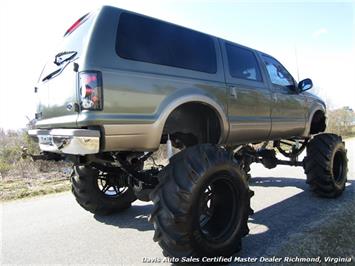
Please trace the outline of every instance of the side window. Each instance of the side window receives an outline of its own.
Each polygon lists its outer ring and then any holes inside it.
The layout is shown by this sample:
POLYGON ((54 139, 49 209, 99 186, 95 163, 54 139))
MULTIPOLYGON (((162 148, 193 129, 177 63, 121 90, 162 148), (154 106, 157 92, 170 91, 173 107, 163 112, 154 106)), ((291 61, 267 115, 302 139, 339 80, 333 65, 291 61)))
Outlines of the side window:
POLYGON ((256 58, 254 54, 251 50, 237 46, 226 43, 226 50, 228 58, 229 70, 231 76, 235 78, 256 81, 262 81, 260 69, 256 58))
POLYGON ((262 56, 264 62, 271 81, 273 84, 281 86, 287 86, 293 87, 294 85, 294 81, 292 77, 288 72, 278 61, 271 57, 262 55, 264 56, 262 56))
POLYGON ((191 30, 182 27, 137 15, 128 13, 121 13, 117 32, 116 47, 116 51, 119 56, 123 58, 133 60, 181 68, 214 74, 217 70, 217 65, 215 47, 213 39, 208 35, 191 30))

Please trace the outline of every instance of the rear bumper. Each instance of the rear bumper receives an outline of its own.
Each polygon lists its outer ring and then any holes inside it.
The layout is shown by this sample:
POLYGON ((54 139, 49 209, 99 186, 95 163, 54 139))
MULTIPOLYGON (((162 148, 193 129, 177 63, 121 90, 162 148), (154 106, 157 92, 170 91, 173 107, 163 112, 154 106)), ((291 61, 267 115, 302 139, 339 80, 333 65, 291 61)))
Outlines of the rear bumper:
POLYGON ((37 139, 41 150, 44 151, 58 153, 78 155, 94 154, 99 152, 100 146, 100 131, 96 130, 80 129, 55 129, 49 130, 37 129, 35 130, 29 130, 28 133, 30 136, 37 139))

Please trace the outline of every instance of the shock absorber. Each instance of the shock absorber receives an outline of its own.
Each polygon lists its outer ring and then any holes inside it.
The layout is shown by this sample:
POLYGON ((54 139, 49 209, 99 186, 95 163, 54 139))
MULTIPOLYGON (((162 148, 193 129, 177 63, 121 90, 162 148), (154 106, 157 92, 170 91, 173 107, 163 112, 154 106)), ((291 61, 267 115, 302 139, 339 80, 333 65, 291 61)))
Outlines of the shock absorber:
POLYGON ((167 147, 167 157, 170 161, 170 159, 173 155, 172 143, 170 139, 170 135, 168 133, 168 138, 166 143, 167 147))

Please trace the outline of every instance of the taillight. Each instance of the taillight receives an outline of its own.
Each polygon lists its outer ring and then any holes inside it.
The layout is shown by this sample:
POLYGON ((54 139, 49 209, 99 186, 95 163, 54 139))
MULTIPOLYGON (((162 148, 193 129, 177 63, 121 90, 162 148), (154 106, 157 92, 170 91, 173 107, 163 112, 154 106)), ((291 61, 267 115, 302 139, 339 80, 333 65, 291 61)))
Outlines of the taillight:
POLYGON ((102 110, 103 106, 102 85, 102 78, 100 72, 89 71, 91 72, 83 72, 79 73, 79 82, 81 98, 81 108, 87 110, 102 110))

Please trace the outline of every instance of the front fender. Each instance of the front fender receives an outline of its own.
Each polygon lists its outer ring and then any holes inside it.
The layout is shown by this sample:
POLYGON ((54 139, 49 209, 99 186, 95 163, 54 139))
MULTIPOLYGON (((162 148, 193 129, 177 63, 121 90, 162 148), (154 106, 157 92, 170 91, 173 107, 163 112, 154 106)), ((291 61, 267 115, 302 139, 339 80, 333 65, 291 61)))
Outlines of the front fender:
POLYGON ((305 137, 309 137, 310 133, 311 125, 314 114, 318 111, 322 111, 326 116, 326 109, 325 104, 314 100, 311 103, 308 107, 308 113, 307 111, 308 116, 306 118, 306 125, 305 130, 303 136, 305 137))

